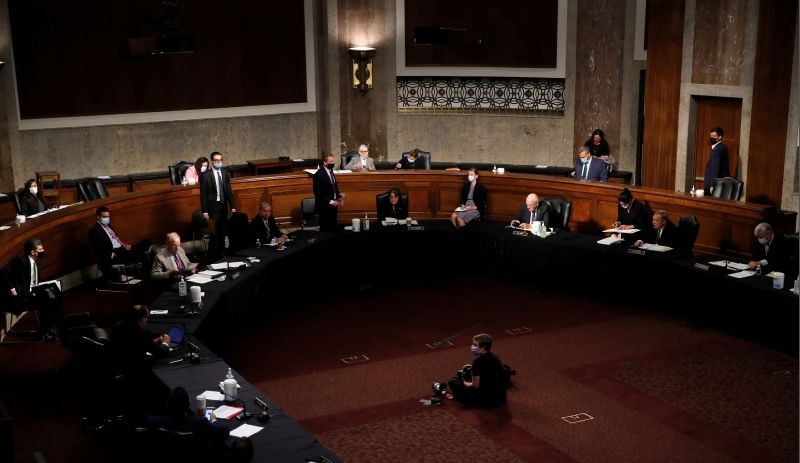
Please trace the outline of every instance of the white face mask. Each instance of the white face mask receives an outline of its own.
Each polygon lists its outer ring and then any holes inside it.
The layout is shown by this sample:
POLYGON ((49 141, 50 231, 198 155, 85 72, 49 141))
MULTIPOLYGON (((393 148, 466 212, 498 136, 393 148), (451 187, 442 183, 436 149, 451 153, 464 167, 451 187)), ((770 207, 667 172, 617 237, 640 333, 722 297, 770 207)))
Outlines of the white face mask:
POLYGON ((473 182, 474 181, 476 177, 473 175, 469 175, 468 177, 468 181, 471 182, 473 182))
POLYGON ((34 195, 37 195, 38 191, 38 187, 32 187, 34 186, 30 187, 29 188, 29 192, 34 195))
POLYGON ((473 354, 477 354, 479 353, 478 346, 477 346, 473 344, 471 347, 471 351, 473 354))
POLYGON ((204 172, 206 172, 208 168, 207 166, 203 165, 201 168, 201 173, 204 172))
POLYGON ((590 158, 588 156, 584 158, 581 158, 581 162, 585 164, 589 162, 590 158))

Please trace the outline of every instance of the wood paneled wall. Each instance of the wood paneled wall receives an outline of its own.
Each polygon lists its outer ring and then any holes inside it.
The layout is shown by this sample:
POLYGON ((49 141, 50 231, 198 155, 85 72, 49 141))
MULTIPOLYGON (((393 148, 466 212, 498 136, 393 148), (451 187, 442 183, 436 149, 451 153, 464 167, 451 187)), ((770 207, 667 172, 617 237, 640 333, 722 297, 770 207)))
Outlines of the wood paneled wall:
POLYGON ((747 183, 745 187, 748 201, 780 206, 783 186, 786 135, 788 127, 788 114, 798 5, 796 0, 760 1, 751 122, 747 183))

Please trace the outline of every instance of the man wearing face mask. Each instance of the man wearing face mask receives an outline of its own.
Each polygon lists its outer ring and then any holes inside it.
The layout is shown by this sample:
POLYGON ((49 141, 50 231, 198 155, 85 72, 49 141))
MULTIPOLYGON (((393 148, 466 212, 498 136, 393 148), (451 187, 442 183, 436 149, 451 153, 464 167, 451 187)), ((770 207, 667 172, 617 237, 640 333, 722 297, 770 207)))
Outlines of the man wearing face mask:
POLYGON ((319 217, 320 231, 329 232, 334 232, 338 231, 337 224, 338 208, 342 206, 342 199, 344 195, 340 193, 334 172, 335 161, 333 155, 327 155, 322 158, 322 167, 316 171, 313 177, 313 188, 315 199, 315 210, 319 217))
POLYGON ((448 380, 448 386, 452 392, 452 397, 465 405, 480 407, 495 407, 506 402, 506 390, 507 380, 501 359, 491 351, 493 342, 491 336, 487 334, 477 334, 472 339, 471 351, 475 358, 471 366, 471 378, 467 377, 463 378, 456 377, 448 380))
POLYGON ((376 170, 373 159, 369 155, 369 147, 365 144, 361 144, 359 147, 359 156, 351 159, 344 168, 345 170, 362 171, 371 171, 376 170))
POLYGON ((60 321, 63 317, 60 295, 56 298, 51 298, 35 289, 41 283, 40 272, 40 263, 46 254, 41 239, 31 238, 25 241, 22 256, 15 257, 6 269, 6 290, 10 298, 6 301, 12 307, 16 306, 24 310, 36 310, 39 314, 39 329, 42 337, 46 342, 55 340, 55 334, 52 330, 56 316, 60 321))
POLYGON ((793 277, 797 272, 797 268, 791 268, 789 258, 792 252, 796 255, 797 249, 790 251, 787 240, 782 234, 776 233, 769 223, 763 222, 757 225, 754 229, 754 242, 752 254, 752 260, 747 264, 750 269, 762 268, 762 274, 766 274, 773 271, 777 271, 791 274, 793 277))
POLYGON ((581 180, 588 180, 606 182, 608 179, 608 170, 604 162, 600 159, 592 156, 588 147, 583 146, 578 149, 578 159, 576 160, 575 169, 570 174, 571 176, 581 180))
POLYGON ((152 244, 148 238, 133 245, 126 242, 119 236, 111 224, 111 212, 106 206, 99 206, 96 211, 96 221, 88 233, 89 244, 97 260, 98 266, 103 274, 101 282, 106 284, 110 282, 112 277, 112 266, 118 264, 126 264, 134 262, 140 262, 144 264, 146 260, 145 254, 152 244))
POLYGON ((709 142, 712 147, 712 151, 706 166, 704 182, 704 189, 707 194, 712 194, 715 183, 717 178, 722 178, 730 176, 729 168, 728 151, 727 146, 722 141, 724 134, 723 128, 718 127, 710 129, 710 135, 709 142))
POLYGON ((205 219, 213 221, 216 240, 215 239, 216 250, 221 253, 225 251, 225 240, 228 219, 236 210, 235 201, 231 190, 230 174, 224 169, 222 153, 214 152, 211 156, 212 168, 200 177, 201 210, 205 219))

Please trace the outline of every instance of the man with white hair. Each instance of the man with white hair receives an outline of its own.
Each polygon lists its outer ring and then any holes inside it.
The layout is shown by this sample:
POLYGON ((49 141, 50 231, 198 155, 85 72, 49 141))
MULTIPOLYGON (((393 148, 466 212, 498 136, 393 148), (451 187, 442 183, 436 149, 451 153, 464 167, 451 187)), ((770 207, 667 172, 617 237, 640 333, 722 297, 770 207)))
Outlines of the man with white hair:
POLYGON ((167 234, 166 247, 155 256, 151 273, 151 280, 165 280, 178 277, 182 274, 193 273, 197 273, 197 264, 190 262, 185 252, 181 246, 181 240, 179 235, 173 232, 167 234))
POLYGON ((517 214, 510 224, 513 226, 521 226, 525 228, 532 225, 535 221, 543 222, 549 228, 549 206, 546 202, 541 202, 537 194, 531 193, 526 197, 525 204, 521 206, 517 214))
POLYGON ((365 144, 360 144, 358 152, 359 156, 351 159, 344 168, 345 170, 364 171, 371 171, 376 170, 373 159, 369 155, 369 147, 365 144))
MULTIPOLYGON (((755 227, 753 235, 755 240, 752 253, 752 260, 748 264, 749 269, 755 269, 760 266, 764 274, 774 271, 789 273, 793 275, 797 273, 797 268, 789 268, 789 258, 791 254, 786 238, 783 235, 776 233, 770 224, 766 222, 762 222, 755 227)), ((796 254, 796 249, 792 251, 796 254)))

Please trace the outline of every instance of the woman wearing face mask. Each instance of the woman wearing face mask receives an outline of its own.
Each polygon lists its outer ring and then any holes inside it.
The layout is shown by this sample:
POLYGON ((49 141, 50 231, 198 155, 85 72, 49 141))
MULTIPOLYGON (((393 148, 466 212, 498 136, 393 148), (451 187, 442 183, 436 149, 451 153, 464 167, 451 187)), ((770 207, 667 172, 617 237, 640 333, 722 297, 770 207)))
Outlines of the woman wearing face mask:
POLYGON ((38 182, 34 179, 27 180, 23 189, 20 193, 20 212, 22 215, 29 216, 46 210, 47 208, 45 201, 41 192, 38 187, 38 182))
POLYGON ((196 183, 199 181, 199 177, 208 170, 209 164, 209 160, 205 157, 199 157, 193 166, 191 166, 185 171, 184 176, 185 180, 189 183, 196 183))
POLYGON ((591 138, 584 143, 584 146, 588 147, 591 155, 598 158, 602 159, 607 166, 610 172, 616 163, 615 159, 610 152, 610 147, 608 143, 605 139, 605 133, 600 129, 595 129, 592 133, 591 138))
POLYGON ((465 226, 467 223, 485 216, 487 201, 487 194, 483 185, 477 183, 479 173, 477 168, 471 167, 468 172, 467 182, 463 185, 461 196, 461 205, 455 210, 451 216, 451 222, 457 229, 465 226))
POLYGON ((616 228, 624 230, 637 229, 642 231, 634 234, 619 234, 618 237, 631 240, 639 239, 643 232, 651 227, 644 205, 639 201, 635 199, 629 189, 625 188, 618 196, 617 216, 617 220, 611 228, 616 228))
POLYGON ((417 163, 419 159, 418 153, 419 149, 414 149, 408 152, 407 156, 402 157, 395 165, 395 169, 419 169, 424 168, 422 161, 418 166, 417 163))

